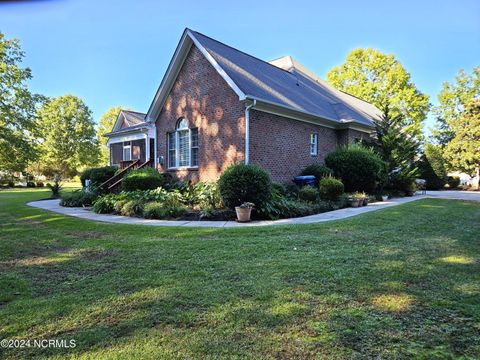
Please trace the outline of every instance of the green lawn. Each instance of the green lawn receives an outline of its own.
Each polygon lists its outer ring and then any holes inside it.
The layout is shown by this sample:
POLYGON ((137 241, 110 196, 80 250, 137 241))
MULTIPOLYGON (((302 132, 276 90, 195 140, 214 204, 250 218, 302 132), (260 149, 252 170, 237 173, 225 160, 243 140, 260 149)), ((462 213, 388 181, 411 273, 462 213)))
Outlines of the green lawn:
POLYGON ((75 339, 75 349, 0 349, 0 358, 50 357, 115 358, 382 358, 480 358, 480 204, 447 200, 423 200, 339 221, 315 225, 241 229, 210 229, 166 228, 97 223, 61 216, 25 206, 26 201, 48 197, 47 190, 0 191, 0 339, 75 339))

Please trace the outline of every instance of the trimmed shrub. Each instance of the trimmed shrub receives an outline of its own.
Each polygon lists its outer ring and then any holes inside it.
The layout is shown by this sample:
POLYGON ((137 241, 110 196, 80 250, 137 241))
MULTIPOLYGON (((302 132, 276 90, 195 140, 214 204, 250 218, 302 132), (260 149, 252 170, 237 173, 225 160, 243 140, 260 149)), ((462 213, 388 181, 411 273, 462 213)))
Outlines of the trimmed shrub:
POLYGON ((274 192, 282 196, 286 196, 287 191, 286 190, 285 186, 282 184, 273 182, 271 188, 273 194, 274 192))
POLYGON ((92 209, 95 213, 102 214, 109 214, 114 212, 115 210, 115 203, 119 200, 119 196, 115 194, 110 194, 103 196, 96 199, 93 204, 92 209))
POLYGON ((129 172, 123 179, 122 184, 122 190, 125 191, 146 190, 150 190, 155 189, 159 187, 166 187, 170 186, 172 178, 170 174, 163 174, 159 173, 156 169, 150 168, 140 169, 129 172))
POLYGON ((30 181, 29 180, 26 184, 27 187, 30 188, 36 187, 36 184, 34 182, 30 181))
POLYGON ((317 189, 310 186, 305 186, 298 191, 298 195, 299 199, 310 202, 314 202, 318 200, 318 196, 319 194, 317 189))
POLYGON ((231 208, 238 206, 244 202, 249 202, 253 203, 257 206, 261 206, 271 198, 271 194, 272 182, 269 174, 264 169, 257 165, 234 164, 227 168, 222 174, 218 182, 218 190, 225 206, 231 208))
POLYGON ((340 147, 326 156, 325 162, 327 166, 333 170, 335 177, 339 178, 344 183, 345 191, 349 192, 362 191, 370 193, 374 192, 377 186, 385 180, 386 170, 386 165, 377 154, 371 150, 358 145, 346 147, 340 147))
POLYGON ((8 187, 14 188, 13 187, 15 186, 15 182, 11 180, 9 181, 8 182, 8 187))
POLYGON ((91 206, 94 201, 97 197, 94 193, 90 192, 78 191, 79 190, 69 193, 63 194, 60 201, 60 205, 66 207, 84 207, 91 206))
POLYGON ((143 210, 143 214, 144 218, 155 219, 178 218, 185 214, 188 210, 183 206, 167 206, 160 202, 150 202, 145 205, 143 210))
POLYGON ((40 187, 40 188, 45 186, 45 185, 42 181, 38 181, 36 184, 36 187, 40 187))
POLYGON ((457 176, 448 176, 447 181, 449 188, 454 189, 459 187, 460 183, 460 178, 457 176))
POLYGON ((301 175, 312 175, 316 177, 317 183, 323 178, 326 177, 333 175, 333 170, 328 167, 323 165, 314 164, 307 166, 301 173, 301 175))
POLYGON ((319 181, 319 186, 320 198, 323 200, 333 201, 337 201, 342 194, 344 194, 344 184, 339 180, 333 177, 325 177, 319 181))
POLYGON ((85 182, 88 178, 90 181, 92 186, 97 186, 97 187, 115 175, 118 170, 118 166, 104 166, 106 167, 90 168, 83 171, 80 177, 81 182, 83 187, 85 187, 85 182))

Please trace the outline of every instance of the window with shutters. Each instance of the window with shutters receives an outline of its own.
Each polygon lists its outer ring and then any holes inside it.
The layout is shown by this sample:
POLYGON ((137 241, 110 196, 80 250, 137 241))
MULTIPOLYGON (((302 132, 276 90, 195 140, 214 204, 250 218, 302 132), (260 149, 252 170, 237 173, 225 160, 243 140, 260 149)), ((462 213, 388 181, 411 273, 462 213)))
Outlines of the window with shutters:
POLYGON ((189 129, 187 120, 183 117, 177 121, 176 131, 168 134, 168 167, 171 168, 194 167, 198 167, 198 151, 199 147, 198 140, 198 128, 189 129))

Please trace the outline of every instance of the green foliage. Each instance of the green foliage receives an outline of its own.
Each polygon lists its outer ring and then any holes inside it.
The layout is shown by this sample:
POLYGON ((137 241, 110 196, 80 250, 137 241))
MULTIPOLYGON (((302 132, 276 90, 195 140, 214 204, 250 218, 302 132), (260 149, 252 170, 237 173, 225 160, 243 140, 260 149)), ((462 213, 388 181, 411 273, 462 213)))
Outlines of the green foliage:
POLYGON ((244 202, 250 202, 254 203, 258 206, 262 206, 262 204, 270 199, 272 182, 268 173, 258 165, 234 164, 227 168, 221 175, 217 185, 221 197, 225 206, 232 208, 239 205, 244 202))
POLYGON ((410 75, 393 54, 385 54, 375 49, 370 48, 364 49, 359 48, 351 51, 342 65, 335 67, 328 72, 328 80, 332 85, 341 90, 358 97, 373 104, 382 111, 387 108, 394 109, 393 115, 403 114, 406 115, 397 119, 401 122, 397 124, 406 133, 417 138, 421 138, 422 125, 427 115, 429 108, 429 97, 418 90, 412 81, 410 75))
POLYGON ((107 194, 96 199, 93 203, 92 209, 95 213, 102 214, 109 214, 114 212, 115 210, 115 203, 120 199, 119 195, 113 194, 107 194))
POLYGON ((455 124, 460 117, 466 106, 471 100, 480 97, 480 65, 474 67, 471 74, 466 73, 462 68, 456 77, 454 82, 444 82, 442 89, 438 95, 439 105, 433 108, 433 113, 437 120, 435 128, 433 132, 433 136, 438 143, 443 147, 447 145, 455 136, 455 124))
POLYGON ((455 135, 445 148, 444 155, 454 169, 462 171, 471 174, 478 172, 480 165, 480 99, 474 99, 469 102, 460 116, 455 122, 451 124, 455 135))
POLYGON ((40 181, 39 180, 36 184, 36 188, 37 187, 41 188, 45 186, 44 182, 40 181))
POLYGON ((460 183, 460 178, 457 176, 448 176, 447 178, 447 182, 450 189, 455 189, 459 187, 460 183))
POLYGON ((144 169, 133 170, 128 173, 123 179, 122 184, 122 191, 148 190, 155 189, 159 187, 166 187, 170 185, 171 179, 171 174, 163 174, 159 173, 156 169, 150 168, 142 168, 144 169))
MULTIPOLYGON (((273 182, 271 186, 271 189, 272 193, 277 193, 283 196, 285 196, 287 195, 287 191, 286 187, 282 184, 274 182, 273 182)), ((298 188, 295 186, 294 184, 295 188, 298 188)))
POLYGON ((52 193, 51 196, 53 198, 58 198, 60 195, 60 191, 62 190, 61 177, 60 175, 56 174, 53 178, 54 182, 53 184, 47 183, 47 188, 48 186, 52 193))
POLYGON ((192 184, 189 182, 183 182, 177 183, 174 187, 174 189, 182 194, 183 200, 185 204, 192 207, 194 206, 202 208, 206 207, 210 207, 217 208, 221 207, 221 199, 217 187, 216 183, 203 182, 199 182, 192 184))
POLYGON ((28 88, 27 83, 32 77, 30 68, 21 68, 24 54, 17 39, 5 39, 4 34, 0 32, 0 170, 9 172, 24 171, 28 164, 37 159, 37 152, 35 146, 36 121, 35 117, 36 107, 42 100, 43 96, 32 94, 28 88))
POLYGON ((50 100, 41 107, 37 114, 39 121, 39 128, 41 140, 39 147, 41 155, 40 160, 41 169, 46 174, 59 173, 65 176, 73 176, 77 174, 78 170, 81 166, 92 166, 98 163, 99 150, 97 141, 95 137, 95 129, 90 110, 87 106, 80 98, 70 95, 65 95, 50 100))
POLYGON ((315 202, 318 200, 319 194, 318 190, 315 188, 310 186, 306 186, 300 189, 299 188, 298 195, 299 199, 310 202, 315 202))
POLYGON ((344 184, 339 180, 333 177, 325 177, 319 181, 319 188, 320 198, 323 200, 333 201, 337 201, 344 192, 344 184))
POLYGON ((81 182, 83 187, 85 187, 85 180, 89 179, 92 186, 97 187, 115 175, 119 168, 115 166, 105 166, 103 167, 93 168, 89 168, 83 171, 80 177, 81 182))
POLYGON ((398 124, 404 122, 399 119, 404 116, 400 114, 394 115, 387 106, 381 119, 375 122, 375 130, 376 136, 369 141, 364 141, 365 144, 379 154, 381 158, 386 164, 386 169, 385 178, 380 181, 379 192, 385 187, 390 190, 403 190, 413 184, 418 174, 417 164, 415 160, 419 149, 419 141, 407 134, 403 130, 398 124))
POLYGON ((443 188, 447 180, 447 174, 441 148, 439 145, 429 144, 431 143, 425 143, 424 153, 419 163, 420 177, 426 181, 426 188, 429 190, 438 190, 443 188))
POLYGON ((312 175, 316 177, 317 182, 326 177, 333 175, 333 173, 332 169, 328 168, 327 166, 315 164, 313 164, 308 166, 302 171, 301 175, 312 175))
POLYGON ((363 191, 370 193, 374 192, 378 185, 385 180, 386 165, 381 159, 373 150, 357 145, 347 147, 340 147, 328 154, 325 160, 326 165, 333 170, 335 176, 342 180, 346 192, 363 191))
POLYGON ((98 196, 92 192, 86 192, 81 190, 77 190, 70 193, 66 193, 61 195, 60 205, 66 207, 87 207, 91 206, 98 196))
POLYGON ((32 188, 36 187, 36 186, 35 182, 31 181, 28 181, 26 184, 27 187, 32 188))
POLYGON ((141 216, 143 213, 144 202, 140 200, 134 199, 130 200, 126 200, 122 205, 119 211, 120 214, 124 216, 141 216))
POLYGON ((151 219, 165 219, 176 218, 180 217, 185 214, 187 210, 185 206, 180 205, 176 206, 165 206, 165 204, 160 202, 150 202, 145 205, 143 212, 143 217, 151 219))
POLYGON ((100 164, 107 165, 109 162, 109 150, 107 144, 108 139, 103 135, 112 131, 117 118, 121 109, 120 105, 116 107, 110 107, 102 116, 98 124, 96 135, 99 146, 100 154, 100 164))

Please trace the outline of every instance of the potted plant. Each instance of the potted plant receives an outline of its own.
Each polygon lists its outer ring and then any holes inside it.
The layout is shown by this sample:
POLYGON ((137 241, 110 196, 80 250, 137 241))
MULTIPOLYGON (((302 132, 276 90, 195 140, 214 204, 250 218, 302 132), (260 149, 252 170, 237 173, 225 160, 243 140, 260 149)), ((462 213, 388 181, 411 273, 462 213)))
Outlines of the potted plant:
POLYGON ((254 205, 253 203, 249 202, 245 202, 235 208, 238 222, 249 222, 251 217, 251 210, 253 209, 254 205))
POLYGON ((357 207, 361 206, 362 203, 363 205, 364 195, 365 194, 358 192, 354 192, 356 193, 351 194, 349 198, 350 203, 351 207, 357 207))

